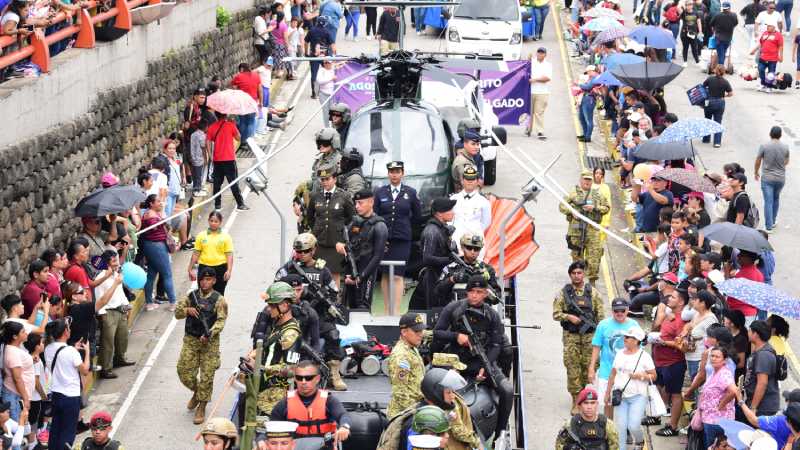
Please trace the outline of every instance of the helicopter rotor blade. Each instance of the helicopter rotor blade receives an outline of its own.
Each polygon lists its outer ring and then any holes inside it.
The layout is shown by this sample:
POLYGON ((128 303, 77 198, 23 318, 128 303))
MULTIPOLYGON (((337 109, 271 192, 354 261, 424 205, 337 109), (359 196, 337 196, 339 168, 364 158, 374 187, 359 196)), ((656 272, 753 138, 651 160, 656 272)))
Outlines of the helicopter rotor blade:
POLYGON ((437 66, 428 64, 423 66, 422 69, 424 76, 428 77, 435 81, 450 84, 454 82, 463 88, 468 82, 472 80, 471 76, 451 72, 437 66))

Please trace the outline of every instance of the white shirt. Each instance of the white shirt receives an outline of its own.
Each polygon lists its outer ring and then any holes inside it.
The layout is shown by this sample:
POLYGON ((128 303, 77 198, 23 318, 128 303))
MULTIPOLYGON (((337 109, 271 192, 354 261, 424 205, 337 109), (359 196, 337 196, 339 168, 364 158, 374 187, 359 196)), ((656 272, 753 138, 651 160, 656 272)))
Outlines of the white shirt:
POLYGON ((398 196, 402 186, 402 184, 395 186, 390 184, 390 190, 392 197, 393 201, 396 200, 397 196, 398 196))
MULTIPOLYGON (((42 386, 46 391, 48 386, 49 380, 48 374, 44 367, 41 357, 40 356, 39 360, 34 362, 34 370, 35 376, 39 376, 39 381, 42 386)), ((31 401, 38 401, 42 400, 41 396, 38 391, 34 388, 31 394, 31 401)), ((60 360, 61 355, 59 355, 60 360)))
POLYGON ((617 352, 613 362, 613 368, 616 369, 616 374, 613 389, 624 389, 623 397, 630 397, 636 395, 648 396, 648 382, 644 380, 634 379, 629 379, 633 373, 642 374, 649 370, 655 370, 654 362, 650 354, 640 349, 639 352, 632 354, 627 354, 623 351, 617 352), (642 358, 639 359, 640 353, 642 358))
POLYGON ((289 31, 290 33, 288 45, 292 47, 296 47, 300 45, 303 41, 303 37, 304 33, 302 28, 291 28, 290 26, 289 31))
POLYGON ((774 25, 778 29, 780 28, 779 24, 783 25, 784 20, 783 19, 782 14, 774 10, 771 14, 768 10, 764 10, 758 14, 755 20, 756 30, 755 28, 756 36, 757 40, 759 35, 765 31, 768 24, 774 25))
POLYGON ((12 322, 16 322, 22 324, 25 331, 29 334, 34 331, 34 326, 27 321, 27 320, 19 318, 7 318, 6 321, 12 322))
POLYGON ((271 85, 271 70, 262 65, 255 69, 255 72, 259 75, 261 82, 261 86, 269 89, 271 85))
MULTIPOLYGON (((534 79, 542 77, 547 77, 551 80, 553 75, 552 64, 546 60, 539 62, 534 55, 531 65, 531 79, 534 79)), ((530 90, 531 94, 550 94, 549 82, 539 82, 537 81, 530 84, 530 90)))
POLYGON ((323 65, 319 69, 317 77, 317 82, 319 86, 319 92, 329 96, 333 94, 335 86, 334 80, 335 74, 335 69, 326 69, 323 65))
POLYGON ((150 189, 146 191, 147 196, 154 194, 157 196, 159 195, 161 188, 168 188, 168 179, 167 175, 163 173, 156 169, 151 169, 148 171, 151 175, 152 180, 153 178, 153 183, 150 189))
POLYGON ((50 372, 50 379, 51 381, 50 392, 56 392, 68 397, 78 397, 81 395, 79 367, 83 361, 77 349, 62 342, 53 342, 46 347, 44 351, 44 358, 47 363, 46 370, 50 372), (50 371, 54 357, 59 348, 68 346, 58 354, 58 358, 55 363, 54 370, 50 371))
MULTIPOLYGON (((130 304, 124 292, 122 285, 120 283, 116 288, 111 298, 107 304, 97 312, 97 315, 103 315, 107 313, 107 309, 114 309, 130 304)), ((114 283, 114 276, 110 276, 102 283, 95 287, 95 298, 100 299, 107 291, 111 289, 114 283)))
POLYGON ((254 20, 253 26, 256 34, 255 39, 255 45, 263 45, 265 41, 261 36, 267 34, 267 24, 265 19, 261 16, 256 16, 254 20))
POLYGON ((485 197, 477 189, 468 194, 464 189, 458 193, 451 195, 451 199, 457 202, 453 209, 454 215, 453 226, 458 230, 478 232, 482 234, 488 228, 491 223, 491 205, 489 200, 485 197))

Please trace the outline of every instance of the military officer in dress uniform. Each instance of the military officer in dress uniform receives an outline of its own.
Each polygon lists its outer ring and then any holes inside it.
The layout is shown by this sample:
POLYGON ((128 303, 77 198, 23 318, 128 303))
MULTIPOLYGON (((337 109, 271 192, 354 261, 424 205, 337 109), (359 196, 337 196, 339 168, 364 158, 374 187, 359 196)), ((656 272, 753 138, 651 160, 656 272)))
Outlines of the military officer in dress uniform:
POLYGON ((495 304, 499 301, 500 287, 493 267, 481 261, 479 255, 484 245, 483 235, 467 232, 461 236, 460 241, 462 252, 461 258, 464 264, 458 261, 453 261, 443 269, 435 289, 435 294, 440 304, 446 304, 453 300, 458 300, 466 298, 466 283, 472 275, 480 275, 485 278, 490 288, 487 302, 495 304))
POLYGON ((592 340, 597 323, 605 316, 601 297, 592 285, 584 282, 586 264, 581 261, 577 261, 570 264, 568 271, 570 283, 565 285, 558 293, 553 303, 553 320, 560 322, 563 332, 562 340, 564 365, 567 371, 567 390, 571 394, 573 403, 573 415, 577 409, 577 397, 582 388, 592 382, 587 376, 592 352, 592 340))
POLYGON ((591 387, 585 387, 578 395, 577 399, 579 411, 564 425, 557 436, 555 444, 555 450, 575 450, 586 449, 613 450, 619 448, 619 439, 616 428, 612 421, 598 412, 598 405, 599 397, 597 391, 591 387))
POLYGON ((421 385, 425 372, 424 363, 418 349, 422 341, 422 333, 426 326, 422 315, 414 313, 406 313, 401 318, 399 323, 400 329, 400 338, 392 350, 388 363, 389 380, 392 388, 391 398, 387 407, 387 416, 391 418, 419 402, 423 397, 421 385))
POLYGON ((336 252, 336 242, 343 242, 343 227, 349 221, 355 213, 352 200, 349 194, 345 191, 336 187, 336 180, 332 169, 326 168, 317 172, 321 187, 320 191, 312 193, 311 200, 307 212, 307 216, 312 232, 317 239, 317 247, 316 256, 326 261, 326 265, 333 275, 336 284, 339 285, 340 275, 343 269, 343 257, 336 252))
MULTIPOLYGON (((463 143, 463 147, 457 151, 457 156, 454 158, 451 169, 451 175, 457 192, 463 188, 462 181, 463 173, 467 166, 471 165, 481 174, 483 170, 483 160, 480 154, 480 134, 472 130, 467 129, 464 133, 463 143)), ((483 181, 479 174, 479 184, 482 185, 483 181)))
MULTIPOLYGON (((600 232, 579 218, 574 216, 563 205, 559 205, 559 211, 566 216, 569 223, 567 235, 567 245, 571 252, 573 261, 584 260, 587 265, 587 274, 591 283, 595 283, 598 278, 600 261, 603 254, 603 244, 600 232)), ((592 188, 593 176, 591 171, 583 170, 579 184, 565 199, 571 206, 593 221, 599 223, 603 215, 609 212, 610 206, 605 198, 596 190, 592 188)))
POLYGON ((338 169, 341 158, 341 141, 338 133, 335 129, 327 127, 322 129, 315 134, 316 145, 319 153, 316 157, 312 167, 311 180, 312 178, 312 193, 321 189, 317 174, 320 169, 330 169, 334 172, 338 169))
POLYGON ((343 152, 340 162, 339 173, 337 177, 337 186, 347 192, 352 196, 366 187, 366 182, 363 176, 362 167, 363 161, 363 157, 357 149, 353 148, 347 152, 343 152))
MULTIPOLYGON (((412 234, 412 226, 421 222, 421 204, 418 198, 416 190, 402 183, 404 172, 404 163, 400 161, 392 161, 386 165, 390 184, 378 188, 375 192, 374 209, 377 214, 383 217, 388 229, 388 244, 382 260, 401 261, 408 262, 411 250, 412 234)), ((391 283, 394 295, 394 311, 399 311, 399 306, 403 295, 405 266, 396 266, 395 271, 395 276, 391 283)), ((389 295, 390 281, 388 277, 388 267, 384 266, 381 270, 383 274, 381 282, 385 311, 389 311, 389 295)))
POLYGON ((265 434, 257 437, 257 450, 294 450, 295 446, 295 434, 299 424, 295 422, 287 421, 269 421, 264 424, 265 430, 265 434))
POLYGON ((453 225, 455 229, 453 236, 453 241, 460 244, 460 239, 462 235, 468 232, 479 234, 483 237, 491 222, 491 205, 489 200, 480 193, 478 183, 478 170, 473 166, 467 166, 464 170, 462 177, 462 182, 463 188, 460 192, 453 194, 450 198, 457 201, 453 210, 454 212, 453 225))
POLYGON ((442 306, 442 299, 437 298, 435 294, 435 288, 444 267, 450 263, 452 259, 451 255, 452 251, 451 243, 452 227, 447 224, 453 220, 453 211, 456 201, 445 198, 437 198, 433 200, 431 208, 432 214, 421 235, 422 257, 423 268, 420 274, 419 283, 411 299, 411 309, 426 309, 432 306, 442 306))
MULTIPOLYGON (((388 234, 388 229, 382 217, 375 214, 373 210, 374 198, 372 191, 364 189, 354 194, 355 208, 357 215, 353 216, 352 221, 347 226, 350 246, 356 267, 350 267, 351 261, 349 257, 345 263, 348 267, 345 279, 345 297, 349 306, 355 308, 371 308, 373 289, 380 262, 385 250, 388 234), (353 273, 357 274, 354 279, 353 273)), ((347 255, 347 246, 345 242, 336 243, 336 251, 343 255, 347 255)))
POLYGON ((216 274, 213 268, 205 267, 198 272, 198 281, 199 289, 192 291, 178 302, 174 313, 177 320, 185 319, 185 334, 177 366, 177 373, 180 380, 193 394, 186 408, 195 411, 193 420, 194 424, 201 424, 205 419, 206 404, 211 400, 215 372, 220 367, 220 334, 224 327, 228 312, 225 298, 213 289, 216 279, 216 274))

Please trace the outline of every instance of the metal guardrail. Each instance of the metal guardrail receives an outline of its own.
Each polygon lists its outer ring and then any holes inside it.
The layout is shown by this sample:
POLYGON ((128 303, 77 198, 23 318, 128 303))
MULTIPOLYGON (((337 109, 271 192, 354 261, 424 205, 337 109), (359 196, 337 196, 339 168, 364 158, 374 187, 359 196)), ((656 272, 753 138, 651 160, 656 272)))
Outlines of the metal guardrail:
MULTIPOLYGON (((0 69, 3 69, 27 58, 31 58, 31 62, 39 66, 44 73, 49 72, 51 67, 51 62, 49 46, 63 40, 75 36, 74 48, 94 48, 96 43, 95 34, 95 25, 106 21, 115 18, 114 27, 123 30, 130 30, 132 26, 131 9, 146 3, 150 5, 160 4, 162 0, 117 0, 116 5, 109 10, 93 16, 89 14, 89 9, 97 7, 100 2, 93 0, 87 2, 87 6, 76 13, 78 18, 77 23, 63 28, 46 36, 41 28, 36 28, 33 33, 27 39, 29 45, 0 57, 0 69)), ((49 26, 72 20, 72 16, 60 11, 50 22, 49 26)), ((0 39, 0 50, 17 43, 17 38, 3 35, 0 39)))

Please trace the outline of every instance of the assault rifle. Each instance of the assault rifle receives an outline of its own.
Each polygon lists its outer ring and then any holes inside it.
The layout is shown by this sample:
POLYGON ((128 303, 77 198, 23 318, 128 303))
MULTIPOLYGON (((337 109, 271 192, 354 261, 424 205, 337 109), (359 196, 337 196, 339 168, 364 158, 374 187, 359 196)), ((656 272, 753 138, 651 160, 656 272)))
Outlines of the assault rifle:
MULTIPOLYGON (((464 269, 468 277, 474 275, 482 275, 482 273, 476 269, 476 267, 468 264, 454 251, 451 250, 451 258, 460 266, 464 269)), ((488 286, 487 290, 488 294, 489 303, 493 304, 497 304, 499 302, 499 298, 497 294, 491 286, 488 286)))
POLYGON ((300 276, 304 278, 308 284, 307 292, 313 297, 311 304, 314 306, 318 304, 328 305, 327 311, 330 316, 338 323, 346 326, 347 322, 342 306, 338 303, 330 299, 337 298, 337 293, 329 287, 314 281, 302 267, 296 261, 292 261, 293 266, 300 276))
POLYGON ((461 317, 463 326, 469 339, 472 354, 478 357, 482 366, 484 369, 484 373, 488 382, 493 389, 497 389, 499 385, 498 381, 495 377, 495 373, 493 367, 486 354, 482 345, 475 335, 465 313, 461 317))
POLYGON ((343 228, 344 230, 343 234, 346 253, 347 262, 350 268, 350 277, 356 282, 356 286, 358 286, 358 270, 349 234, 349 226, 344 224, 343 228))
POLYGON ((191 307, 195 308, 198 312, 199 317, 195 318, 202 324, 204 331, 204 336, 209 340, 211 336, 211 332, 209 327, 203 315, 200 313, 198 301, 196 295, 196 290, 191 292, 190 298, 191 300, 191 307))
POLYGON ((585 313, 575 302, 571 295, 567 295, 567 292, 564 292, 565 301, 569 311, 573 312, 581 321, 581 325, 579 331, 580 334, 585 334, 595 330, 598 324, 591 318, 587 317, 585 313))
POLYGON ((310 346, 307 342, 303 341, 301 344, 301 349, 303 353, 304 353, 316 363, 319 369, 321 377, 320 384, 324 387, 327 383, 327 381, 330 377, 330 369, 324 359, 315 349, 310 346))

